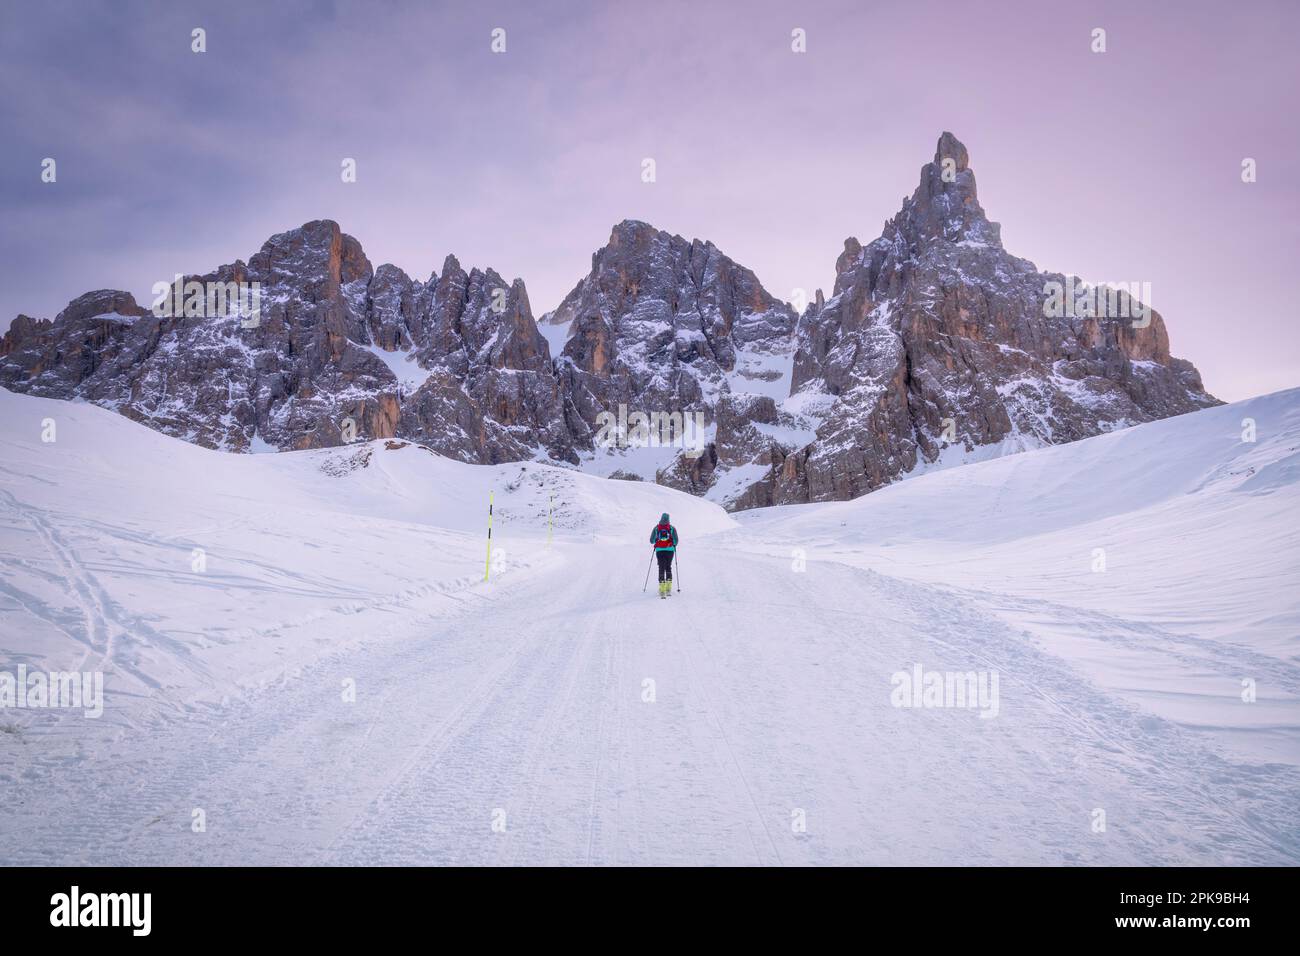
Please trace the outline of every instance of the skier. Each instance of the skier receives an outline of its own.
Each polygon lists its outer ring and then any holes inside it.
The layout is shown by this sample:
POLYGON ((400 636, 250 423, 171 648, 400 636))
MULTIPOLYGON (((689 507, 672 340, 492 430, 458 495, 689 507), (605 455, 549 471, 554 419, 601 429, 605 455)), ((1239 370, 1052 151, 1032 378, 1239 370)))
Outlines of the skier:
POLYGON ((652 530, 650 538, 658 564, 659 595, 661 599, 671 596, 672 580, 672 567, 675 551, 678 544, 678 531, 671 525, 668 513, 663 513, 658 523, 652 530))

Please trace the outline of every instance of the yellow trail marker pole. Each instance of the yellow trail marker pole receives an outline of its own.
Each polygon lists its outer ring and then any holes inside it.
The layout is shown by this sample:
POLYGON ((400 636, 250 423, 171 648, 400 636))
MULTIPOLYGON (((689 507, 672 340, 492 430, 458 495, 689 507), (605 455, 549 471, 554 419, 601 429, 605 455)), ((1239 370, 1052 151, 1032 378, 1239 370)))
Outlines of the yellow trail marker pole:
POLYGON ((490 572, 491 540, 493 507, 494 491, 489 495, 489 518, 487 540, 487 555, 485 565, 485 569, 484 582, 488 581, 490 572))

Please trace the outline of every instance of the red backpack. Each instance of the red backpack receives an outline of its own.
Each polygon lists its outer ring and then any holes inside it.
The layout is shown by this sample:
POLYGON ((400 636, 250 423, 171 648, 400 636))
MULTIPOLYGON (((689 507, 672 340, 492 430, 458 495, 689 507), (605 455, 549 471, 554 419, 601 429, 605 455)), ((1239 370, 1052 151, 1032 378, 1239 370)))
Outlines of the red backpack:
POLYGON ((672 535, 672 528, 670 524, 659 523, 656 527, 657 528, 656 549, 668 548, 673 546, 672 535))

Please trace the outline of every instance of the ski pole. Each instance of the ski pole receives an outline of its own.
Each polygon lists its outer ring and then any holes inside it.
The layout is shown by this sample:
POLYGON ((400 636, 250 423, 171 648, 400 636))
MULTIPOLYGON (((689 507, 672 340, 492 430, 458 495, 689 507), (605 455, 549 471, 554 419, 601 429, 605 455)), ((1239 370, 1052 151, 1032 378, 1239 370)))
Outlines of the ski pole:
POLYGON ((644 586, 643 587, 643 594, 648 588, 648 580, 651 568, 653 567, 655 559, 655 552, 652 550, 650 561, 650 565, 648 567, 644 586))
POLYGON ((680 584, 680 568, 676 550, 674 550, 674 561, 677 584, 676 590, 680 593, 681 589, 680 584))

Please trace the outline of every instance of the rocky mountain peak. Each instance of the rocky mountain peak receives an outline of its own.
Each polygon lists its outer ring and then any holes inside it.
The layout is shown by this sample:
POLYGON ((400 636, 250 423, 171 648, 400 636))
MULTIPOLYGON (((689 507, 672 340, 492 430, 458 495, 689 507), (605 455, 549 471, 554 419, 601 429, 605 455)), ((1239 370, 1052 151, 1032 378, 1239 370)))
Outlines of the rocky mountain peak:
POLYGON ((969 166, 969 155, 965 145, 950 132, 944 130, 937 143, 933 163, 942 167, 943 159, 953 158, 957 172, 965 171, 969 166))
POLYGON ((343 233, 338 223, 331 220, 316 220, 291 230, 273 235, 248 261, 249 274, 266 285, 292 284, 300 290, 318 296, 325 294, 327 288, 334 288, 360 280, 369 280, 374 271, 359 242, 351 236, 343 233))
POLYGON ((968 149, 951 132, 944 132, 938 140, 933 161, 922 166, 919 184, 900 212, 886 227, 887 235, 892 226, 911 247, 922 247, 934 241, 967 242, 1001 247, 1000 226, 988 220, 978 200, 974 170, 970 169, 968 149))
POLYGON ((463 274, 464 272, 458 259, 455 255, 449 253, 444 259, 440 275, 445 276, 449 274, 463 274))
POLYGON ((394 265, 372 266, 359 243, 328 219, 272 235, 248 261, 218 267, 206 281, 260 283, 262 320, 249 326, 228 315, 156 315, 125 292, 98 290, 75 299, 51 321, 20 316, 0 342, 0 384, 18 392, 95 402, 184 440, 233 451, 322 447, 360 438, 406 437, 461 461, 490 463, 546 457, 605 473, 627 473, 712 497, 734 508, 856 497, 939 460, 1068 441, 1214 404, 1191 364, 1171 356, 1163 318, 1148 308, 1138 318, 1053 312, 1046 289, 1066 281, 1006 252, 980 205, 966 145, 945 131, 911 196, 873 241, 844 240, 831 298, 818 294, 800 317, 711 241, 684 238, 639 220, 621 220, 591 257, 591 268, 538 329, 524 283, 486 267, 465 269, 453 254, 422 283, 394 265), (603 445, 601 420, 621 411, 698 420, 704 444, 632 452, 603 445))
POLYGON ((761 503, 856 497, 943 455, 965 456, 989 445, 1015 450, 1074 439, 1215 404, 1191 364, 1171 357, 1162 317, 1131 299, 1122 315, 1075 315, 1053 310, 1048 289, 1065 285, 1065 277, 1044 272, 1003 250, 998 225, 989 221, 979 203, 967 148, 947 131, 938 140, 933 161, 922 166, 919 185, 876 240, 865 246, 850 237, 836 263, 835 296, 810 308, 800 321, 792 384, 796 393, 833 398, 812 443, 776 463, 765 500, 753 488, 749 494, 761 503))

